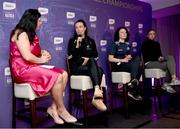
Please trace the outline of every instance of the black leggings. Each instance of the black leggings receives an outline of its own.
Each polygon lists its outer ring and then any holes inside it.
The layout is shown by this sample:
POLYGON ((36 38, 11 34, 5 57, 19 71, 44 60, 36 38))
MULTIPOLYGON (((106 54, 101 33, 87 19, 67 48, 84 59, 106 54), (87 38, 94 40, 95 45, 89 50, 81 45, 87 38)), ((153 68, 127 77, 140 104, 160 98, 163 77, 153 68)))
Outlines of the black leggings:
POLYGON ((76 75, 85 75, 90 76, 91 80, 92 80, 93 86, 99 85, 100 86, 102 79, 103 73, 103 69, 97 65, 96 60, 95 62, 94 58, 89 58, 88 63, 85 65, 78 66, 77 68, 73 70, 73 74, 76 75))

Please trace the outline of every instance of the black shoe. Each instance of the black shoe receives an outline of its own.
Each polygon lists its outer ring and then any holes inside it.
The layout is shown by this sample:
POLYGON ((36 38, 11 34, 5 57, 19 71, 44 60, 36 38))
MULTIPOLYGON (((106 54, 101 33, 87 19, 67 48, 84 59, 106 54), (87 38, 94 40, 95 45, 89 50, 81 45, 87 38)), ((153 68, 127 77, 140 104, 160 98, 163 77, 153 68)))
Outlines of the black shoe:
POLYGON ((132 89, 132 88, 136 88, 139 84, 139 81, 137 79, 133 79, 128 83, 128 87, 132 89))
POLYGON ((131 85, 138 86, 139 85, 139 81, 136 79, 132 79, 130 82, 133 84, 131 85))
POLYGON ((142 100, 142 97, 140 95, 136 94, 133 93, 129 91, 128 94, 128 96, 135 100, 142 100))
POLYGON ((133 89, 135 86, 130 82, 126 85, 128 85, 128 89, 133 89))

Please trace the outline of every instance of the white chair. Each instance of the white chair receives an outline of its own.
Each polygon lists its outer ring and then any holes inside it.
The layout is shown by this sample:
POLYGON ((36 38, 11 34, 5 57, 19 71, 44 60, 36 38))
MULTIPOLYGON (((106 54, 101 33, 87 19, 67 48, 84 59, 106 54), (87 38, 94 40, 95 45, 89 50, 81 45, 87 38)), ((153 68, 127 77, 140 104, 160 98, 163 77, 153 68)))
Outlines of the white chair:
MULTIPOLYGON (((155 90, 157 90, 157 94, 158 98, 159 102, 158 100, 159 104, 161 103, 160 94, 162 82, 162 80, 165 76, 166 78, 166 72, 158 68, 145 68, 144 72, 145 70, 145 78, 147 78, 154 79, 154 83, 155 81, 154 86, 155 90)), ((156 97, 154 94, 154 102, 156 98, 156 97)))
MULTIPOLYGON (((30 115, 31 126, 32 128, 37 127, 37 123, 41 121, 38 121, 36 111, 37 107, 36 106, 36 100, 40 98, 44 97, 44 96, 38 97, 40 96, 37 96, 31 87, 32 86, 28 83, 24 83, 20 84, 14 83, 12 80, 13 88, 13 121, 12 125, 13 123, 13 128, 17 127, 16 126, 16 114, 19 115, 18 113, 22 112, 20 111, 16 111, 16 99, 24 99, 29 101, 30 103, 30 113, 31 117, 30 115)), ((46 96, 50 94, 46 94, 45 96, 46 96)), ((25 111, 24 108, 23 110, 25 111)), ((41 110, 43 110, 42 108, 41 110)), ((45 110, 46 112, 46 109, 45 110)))
POLYGON ((110 92, 110 96, 111 104, 110 109, 112 112, 113 104, 113 84, 122 84, 123 86, 124 104, 125 110, 125 116, 128 117, 128 94, 127 87, 127 83, 130 82, 131 78, 131 77, 130 73, 126 72, 111 72, 111 79, 110 92))
POLYGON ((16 98, 22 98, 30 100, 35 100, 33 99, 39 98, 35 93, 31 87, 32 86, 28 83, 24 83, 20 84, 14 83, 14 94, 16 98))
MULTIPOLYGON (((71 112, 72 108, 72 90, 78 90, 82 92, 82 96, 83 100, 82 99, 83 107, 83 111, 85 123, 86 126, 87 122, 88 113, 87 102, 87 94, 88 90, 92 90, 93 88, 92 82, 89 76, 81 75, 71 75, 70 78, 70 90, 69 94, 70 96, 69 101, 70 99, 69 104, 69 108, 71 112)), ((105 79, 105 75, 103 74, 101 85, 103 92, 103 98, 105 105, 106 103, 106 90, 107 88, 105 79)))
MULTIPOLYGON (((73 106, 72 99, 72 92, 73 90, 77 90, 81 92, 82 94, 82 100, 83 107, 84 121, 86 126, 87 124, 88 111, 87 102, 87 94, 88 90, 92 90, 93 88, 92 82, 89 76, 81 75, 71 75, 69 65, 69 59, 71 58, 67 58, 67 64, 68 72, 70 76, 70 80, 69 97, 69 109, 71 113, 72 111, 72 104, 73 106)), ((103 92, 103 100, 106 105, 106 90, 107 88, 105 76, 103 73, 101 85, 103 92)))
MULTIPOLYGON (((93 89, 92 81, 91 80, 89 76, 81 75, 71 75, 70 78, 70 83, 71 89, 81 90, 84 91, 89 89, 93 89)), ((103 74, 102 80, 101 87, 107 88, 105 79, 105 75, 103 74)))
POLYGON ((166 72, 160 69, 156 68, 152 68, 148 69, 146 67, 145 72, 145 78, 153 78, 158 79, 166 77, 166 72))

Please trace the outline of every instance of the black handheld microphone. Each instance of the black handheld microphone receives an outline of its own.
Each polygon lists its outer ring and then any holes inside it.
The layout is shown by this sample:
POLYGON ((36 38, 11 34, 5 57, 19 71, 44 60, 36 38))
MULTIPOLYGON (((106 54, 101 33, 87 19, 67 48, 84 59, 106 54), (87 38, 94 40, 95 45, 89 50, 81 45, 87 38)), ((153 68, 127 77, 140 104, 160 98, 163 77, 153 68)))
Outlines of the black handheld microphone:
MULTIPOLYGON (((81 33, 80 35, 79 33, 77 36, 77 40, 79 37, 82 37, 81 33)), ((81 41, 78 42, 81 44, 81 41)))
POLYGON ((82 37, 82 35, 80 34, 78 34, 77 37, 82 37))

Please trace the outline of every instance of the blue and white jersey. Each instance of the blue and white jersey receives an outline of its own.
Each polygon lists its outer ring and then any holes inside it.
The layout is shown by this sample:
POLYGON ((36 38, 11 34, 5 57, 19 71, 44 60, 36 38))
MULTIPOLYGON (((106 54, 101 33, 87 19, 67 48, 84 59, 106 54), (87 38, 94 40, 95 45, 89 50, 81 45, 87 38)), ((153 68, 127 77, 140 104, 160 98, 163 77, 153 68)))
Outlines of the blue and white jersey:
POLYGON ((115 41, 117 42, 113 43, 112 44, 109 51, 109 55, 114 55, 115 59, 116 58, 122 59, 126 57, 124 56, 131 54, 131 48, 130 43, 126 42, 124 43, 115 41))

